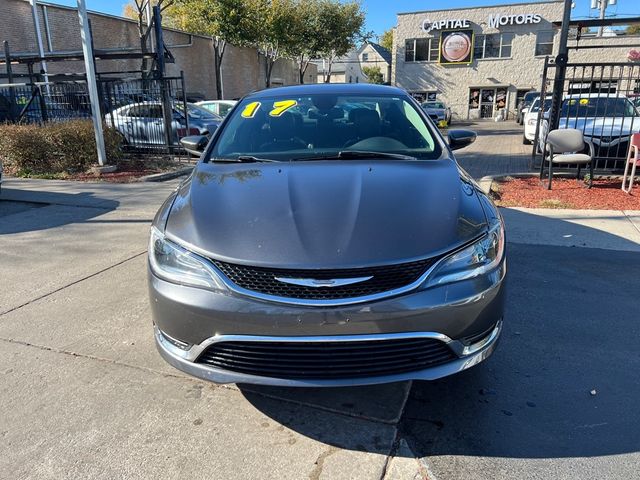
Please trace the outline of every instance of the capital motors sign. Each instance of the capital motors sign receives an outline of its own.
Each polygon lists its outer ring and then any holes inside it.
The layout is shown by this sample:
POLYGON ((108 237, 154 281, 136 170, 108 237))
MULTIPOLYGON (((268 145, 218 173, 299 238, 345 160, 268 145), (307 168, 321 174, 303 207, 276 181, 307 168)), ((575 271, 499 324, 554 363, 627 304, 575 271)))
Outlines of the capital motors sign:
MULTIPOLYGON (((507 15, 499 13, 489 15, 487 22, 489 27, 497 29, 504 26, 512 25, 538 24, 543 20, 540 14, 531 13, 507 15)), ((471 24, 469 19, 454 18, 438 20, 433 21, 429 19, 423 20, 421 26, 422 30, 428 33, 434 30, 465 29, 470 28, 471 24)))

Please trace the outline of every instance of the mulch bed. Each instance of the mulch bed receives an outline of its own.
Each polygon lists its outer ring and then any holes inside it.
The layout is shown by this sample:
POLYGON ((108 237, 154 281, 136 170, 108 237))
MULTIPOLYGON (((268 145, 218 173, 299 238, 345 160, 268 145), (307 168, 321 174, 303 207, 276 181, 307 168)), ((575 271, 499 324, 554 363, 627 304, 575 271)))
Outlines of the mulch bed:
POLYGON ((140 181, 140 178, 152 174, 169 172, 177 170, 189 164, 164 158, 134 159, 124 159, 117 162, 117 169, 115 172, 98 174, 90 171, 82 172, 71 172, 37 175, 29 175, 29 177, 37 178, 71 180, 85 182, 131 183, 140 181))
POLYGON ((498 206, 508 207, 584 209, 603 210, 640 210, 640 182, 637 178, 630 195, 621 190, 621 179, 594 179, 592 189, 587 189, 584 183, 573 178, 554 178, 552 184, 552 190, 548 190, 540 182, 539 178, 508 178, 502 181, 495 181, 492 186, 492 196, 498 206))

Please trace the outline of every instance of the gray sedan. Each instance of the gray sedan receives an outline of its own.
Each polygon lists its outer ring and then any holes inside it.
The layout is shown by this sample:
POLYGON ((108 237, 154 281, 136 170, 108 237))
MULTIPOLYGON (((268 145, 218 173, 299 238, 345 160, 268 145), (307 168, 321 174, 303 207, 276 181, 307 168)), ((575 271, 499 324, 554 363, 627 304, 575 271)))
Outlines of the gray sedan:
POLYGON ((450 129, 447 143, 414 99, 398 88, 363 84, 344 85, 328 84, 276 88, 246 96, 207 143, 203 136, 182 139, 186 147, 205 150, 191 176, 166 201, 154 219, 149 244, 148 279, 156 342, 163 358, 180 370, 210 381, 297 386, 361 385, 417 379, 434 379, 465 370, 485 360, 494 350, 502 327, 506 266, 503 221, 496 207, 457 164, 452 152, 475 141, 474 132, 450 129))
MULTIPOLYGON (((117 128, 127 144, 139 146, 158 146, 166 143, 162 106, 160 102, 147 101, 126 105, 115 110, 105 116, 105 122, 108 126, 117 128)), ((190 135, 209 135, 215 131, 222 121, 221 117, 194 104, 188 103, 186 116, 182 102, 175 102, 172 106, 171 137, 172 143, 177 145, 180 138, 190 135), (188 114, 188 131, 187 128, 187 116, 188 114)))

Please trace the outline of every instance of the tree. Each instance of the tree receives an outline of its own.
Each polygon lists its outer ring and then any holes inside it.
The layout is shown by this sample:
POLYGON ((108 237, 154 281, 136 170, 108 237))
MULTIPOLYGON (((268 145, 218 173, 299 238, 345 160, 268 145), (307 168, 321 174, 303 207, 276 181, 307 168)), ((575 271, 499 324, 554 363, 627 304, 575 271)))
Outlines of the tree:
POLYGON ((321 0, 298 0, 294 5, 295 12, 289 27, 289 40, 287 43, 287 55, 295 59, 298 66, 299 83, 303 85, 305 74, 313 58, 319 58, 323 45, 323 40, 322 36, 318 34, 319 30, 321 10, 321 0))
POLYGON ((265 84, 268 89, 271 85, 271 75, 276 61, 281 58, 290 56, 295 44, 295 39, 292 33, 292 26, 297 23, 296 15, 300 10, 297 6, 297 0, 247 0, 252 11, 256 16, 253 25, 253 30, 251 35, 254 45, 265 58, 265 84))
POLYGON ((395 29, 391 28, 387 30, 379 37, 379 44, 390 52, 393 52, 393 40, 394 30, 395 29))
MULTIPOLYGON (((173 5, 174 0, 133 0, 123 6, 123 15, 128 18, 136 20, 137 24, 139 38, 141 51, 144 54, 148 53, 149 49, 147 25, 150 21, 146 14, 148 6, 159 6, 162 13, 173 5)), ((142 58, 141 70, 145 76, 148 66, 148 58, 142 58)))
POLYGON ((251 1, 243 0, 175 0, 175 6, 168 11, 170 23, 177 28, 211 37, 214 54, 214 67, 216 75, 216 90, 217 98, 222 99, 224 95, 222 79, 222 63, 228 43, 239 47, 252 45, 254 41, 254 22, 258 19, 252 9, 251 1))
POLYGON ((380 67, 376 66, 366 66, 362 68, 363 73, 368 77, 369 83, 378 84, 384 84, 384 79, 380 67))
POLYGON ((363 32, 365 15, 361 8, 360 4, 355 1, 350 1, 346 3, 342 3, 336 0, 321 0, 317 34, 322 45, 320 55, 328 67, 324 75, 324 82, 329 84, 331 75, 332 65, 336 58, 344 55, 358 43, 370 35, 363 32))
POLYGON ((640 24, 633 24, 635 25, 631 25, 627 26, 626 31, 625 29, 626 34, 631 35, 640 35, 640 24))

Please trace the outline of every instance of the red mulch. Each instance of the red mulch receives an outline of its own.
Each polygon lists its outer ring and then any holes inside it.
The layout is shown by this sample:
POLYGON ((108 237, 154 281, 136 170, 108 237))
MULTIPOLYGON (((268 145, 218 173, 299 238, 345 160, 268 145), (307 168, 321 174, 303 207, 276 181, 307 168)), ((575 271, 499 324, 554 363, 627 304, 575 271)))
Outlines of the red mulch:
POLYGON ((552 190, 548 190, 540 182, 539 178, 514 178, 494 184, 492 194, 498 205, 506 207, 557 208, 606 210, 640 210, 640 179, 636 178, 631 194, 627 194, 621 190, 621 179, 610 179, 594 180, 592 189, 587 189, 582 181, 578 182, 575 178, 554 178, 552 184, 552 190))

